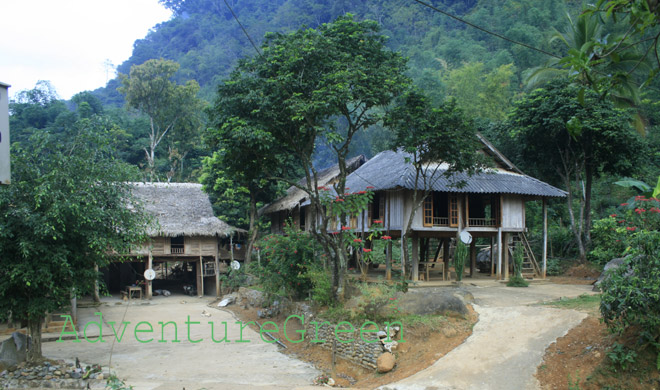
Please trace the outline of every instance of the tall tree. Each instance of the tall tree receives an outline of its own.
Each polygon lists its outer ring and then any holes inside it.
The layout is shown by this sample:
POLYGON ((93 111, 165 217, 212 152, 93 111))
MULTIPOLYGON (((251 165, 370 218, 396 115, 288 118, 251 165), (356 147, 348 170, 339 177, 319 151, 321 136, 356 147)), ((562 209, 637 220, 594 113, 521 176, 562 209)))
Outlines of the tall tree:
POLYGON ((510 134, 520 151, 521 165, 531 168, 538 176, 561 185, 568 193, 567 200, 571 226, 578 247, 580 259, 584 261, 590 244, 591 212, 591 197, 593 181, 605 173, 620 175, 631 174, 645 147, 630 125, 630 114, 623 110, 615 108, 609 100, 602 100, 595 92, 588 90, 584 92, 584 106, 578 98, 579 86, 562 81, 549 84, 543 89, 536 90, 516 104, 511 116, 513 128, 510 134))
MULTIPOLYGON (((412 225, 416 212, 432 190, 434 183, 443 178, 449 178, 457 172, 473 173, 486 165, 481 154, 477 153, 479 142, 476 136, 475 126, 467 119, 454 100, 450 100, 436 108, 429 103, 427 97, 415 90, 405 94, 387 116, 384 124, 393 130, 394 138, 390 145, 390 149, 404 151, 410 154, 410 161, 415 171, 412 209, 402 236, 403 257, 407 263, 408 257, 408 246, 405 239, 412 233, 412 225), (446 163, 447 167, 441 167, 440 162, 446 163)), ((456 181, 454 185, 459 187, 465 183, 456 181)))
MULTIPOLYGON (((410 83, 405 74, 405 60, 398 54, 386 49, 377 24, 372 21, 356 22, 350 14, 315 29, 301 29, 289 34, 269 34, 265 39, 263 54, 240 64, 236 71, 257 78, 252 96, 258 108, 252 114, 263 128, 267 128, 277 142, 285 146, 299 162, 306 176, 306 184, 290 183, 299 186, 309 194, 313 216, 311 220, 320 222, 311 232, 321 244, 331 260, 333 287, 337 297, 343 297, 343 284, 347 266, 346 242, 342 234, 334 238, 327 233, 330 216, 326 215, 318 186, 318 173, 313 163, 316 140, 323 140, 335 154, 340 173, 334 187, 337 194, 345 194, 346 162, 354 136, 382 119, 383 109, 410 83)), ((346 222, 346 215, 341 215, 342 224, 346 222)))
POLYGON ((173 61, 161 59, 153 59, 139 65, 132 66, 129 75, 119 74, 123 85, 118 89, 125 97, 127 106, 143 113, 149 117, 150 126, 149 145, 143 149, 146 155, 148 172, 152 181, 155 177, 155 166, 156 150, 168 133, 177 131, 177 126, 188 117, 196 114, 202 109, 201 102, 197 97, 199 86, 196 81, 190 80, 184 85, 178 85, 171 80, 179 68, 179 64, 173 61))
POLYGON ((94 265, 103 266, 111 259, 110 247, 120 253, 128 253, 131 244, 144 240, 147 220, 137 202, 130 208, 131 196, 125 183, 130 177, 128 167, 114 158, 109 138, 103 124, 85 118, 77 123, 75 135, 63 142, 56 142, 53 136, 46 134, 35 135, 28 150, 15 143, 12 153, 12 185, 0 187, 0 265, 4 274, 0 282, 0 320, 6 320, 10 316, 17 321, 26 322, 32 343, 28 351, 28 361, 41 359, 41 327, 46 313, 68 306, 71 297, 93 292, 95 283, 99 277, 94 265))

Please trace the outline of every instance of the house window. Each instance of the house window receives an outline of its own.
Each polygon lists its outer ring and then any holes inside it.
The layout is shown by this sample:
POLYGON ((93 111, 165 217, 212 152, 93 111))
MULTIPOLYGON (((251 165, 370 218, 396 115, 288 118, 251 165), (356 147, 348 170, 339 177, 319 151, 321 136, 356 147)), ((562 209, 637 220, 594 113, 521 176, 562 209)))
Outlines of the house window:
POLYGON ((449 197, 449 225, 452 227, 458 227, 459 218, 458 197, 455 195, 453 195, 449 197))
POLYGON ((357 215, 353 214, 351 216, 350 214, 349 225, 351 229, 357 229, 357 224, 358 218, 357 220, 357 215))
POLYGON ((500 200, 499 195, 495 194, 490 195, 474 194, 470 194, 468 197, 468 202, 469 206, 468 211, 468 226, 494 227, 499 226, 500 214, 500 200))
POLYGON ((423 206, 423 225, 427 227, 449 226, 448 203, 448 196, 446 193, 434 192, 425 198, 423 206))
POLYGON ((170 240, 170 246, 171 254, 183 254, 184 252, 184 237, 182 236, 178 236, 176 237, 172 237, 170 240))

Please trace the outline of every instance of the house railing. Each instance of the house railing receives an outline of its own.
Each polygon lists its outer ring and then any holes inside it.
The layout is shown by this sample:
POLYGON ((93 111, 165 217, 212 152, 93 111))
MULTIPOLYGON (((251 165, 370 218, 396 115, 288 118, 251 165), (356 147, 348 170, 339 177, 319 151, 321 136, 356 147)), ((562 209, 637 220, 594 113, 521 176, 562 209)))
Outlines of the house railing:
POLYGON ((434 227, 443 226, 449 226, 449 218, 447 217, 433 217, 433 225, 434 227))
POLYGON ((171 254, 184 254, 184 247, 171 247, 171 254))
POLYGON ((474 227, 496 227, 497 223, 495 219, 491 218, 468 218, 468 225, 474 227))

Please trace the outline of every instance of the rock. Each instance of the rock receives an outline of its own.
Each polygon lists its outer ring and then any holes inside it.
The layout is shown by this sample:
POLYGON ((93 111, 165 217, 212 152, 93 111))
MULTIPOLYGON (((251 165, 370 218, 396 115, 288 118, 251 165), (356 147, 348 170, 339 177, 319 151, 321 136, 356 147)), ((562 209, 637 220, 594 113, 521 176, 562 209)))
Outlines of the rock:
POLYGON ((0 364, 7 366, 13 366, 26 361, 27 355, 27 349, 29 342, 29 338, 25 335, 19 332, 13 332, 9 338, 0 343, 0 364))
POLYGON ((104 379, 104 375, 101 373, 102 374, 98 374, 96 377, 97 380, 102 380, 104 379))
POLYGON ((389 338, 392 339, 396 336, 397 331, 392 327, 388 327, 385 329, 387 329, 389 334, 389 338))
POLYGON ((378 330, 377 335, 379 339, 383 339, 387 338, 387 333, 384 331, 379 331, 378 330))
POLYGON ((264 319, 262 318, 266 318, 267 315, 266 310, 257 310, 257 315, 258 317, 264 319))
POLYGON ((240 287, 238 291, 238 296, 247 301, 250 306, 262 307, 264 303, 264 294, 260 291, 249 289, 244 287, 240 287))
POLYGON ((395 341, 391 341, 383 344, 383 349, 390 353, 397 349, 398 345, 399 344, 395 341))
POLYGON ((408 293, 402 294, 397 298, 397 305, 400 314, 404 315, 408 314, 419 315, 435 315, 464 316, 468 314, 468 303, 473 302, 474 298, 470 292, 462 288, 450 289, 443 288, 441 289, 435 289, 431 292, 426 289, 410 290, 408 293))
POLYGON ((55 370, 53 373, 53 375, 57 376, 61 376, 62 374, 63 373, 59 370, 55 370))
POLYGON ((393 354, 389 352, 384 352, 386 353, 381 354, 377 361, 377 371, 380 373, 385 373, 390 371, 394 368, 395 362, 395 358, 393 354))
POLYGON ((235 302, 236 300, 236 295, 234 294, 230 294, 223 296, 222 300, 218 303, 218 307, 225 307, 235 302))
POLYGON ((450 338, 455 337, 458 333, 458 332, 454 327, 450 326, 446 326, 442 328, 442 332, 445 337, 450 338))
POLYGON ((211 317, 211 313, 210 313, 205 309, 204 309, 201 314, 204 317, 211 317))
POLYGON ((76 379, 80 379, 82 377, 81 373, 77 372, 73 372, 70 374, 71 378, 76 379))
MULTIPOLYGON (((607 263, 604 267, 603 271, 599 277, 593 285, 593 291, 600 291, 600 285, 607 277, 608 273, 613 272, 623 264, 627 257, 622 258, 617 258, 613 259, 607 263)), ((630 269, 629 272, 626 276, 630 276, 630 269)))

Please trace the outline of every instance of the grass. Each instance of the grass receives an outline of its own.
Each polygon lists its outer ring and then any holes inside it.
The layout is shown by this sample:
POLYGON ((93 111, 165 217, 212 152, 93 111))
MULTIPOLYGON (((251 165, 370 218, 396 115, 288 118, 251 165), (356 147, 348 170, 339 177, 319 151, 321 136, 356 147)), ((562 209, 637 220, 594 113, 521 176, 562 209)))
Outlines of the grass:
POLYGON ((542 305, 550 306, 567 309, 571 309, 586 312, 592 315, 599 315, 600 301, 600 295, 596 294, 592 295, 588 294, 583 294, 575 298, 561 298, 558 300, 542 303, 542 305))

